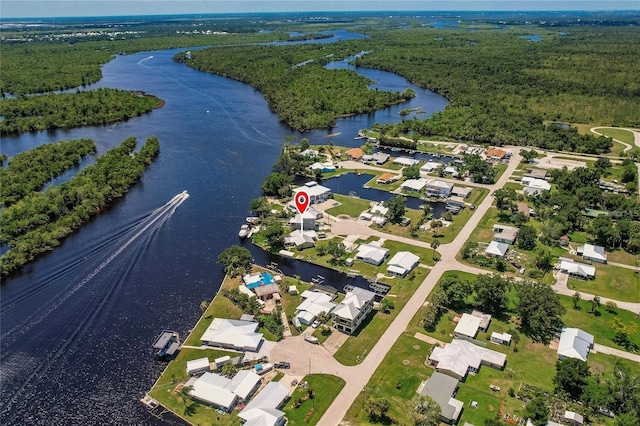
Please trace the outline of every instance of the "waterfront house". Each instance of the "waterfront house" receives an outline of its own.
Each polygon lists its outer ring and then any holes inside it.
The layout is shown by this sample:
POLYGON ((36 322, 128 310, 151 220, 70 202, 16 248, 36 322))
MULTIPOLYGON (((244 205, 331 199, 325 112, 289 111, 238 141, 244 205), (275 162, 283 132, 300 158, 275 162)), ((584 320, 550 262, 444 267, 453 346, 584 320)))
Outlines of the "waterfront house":
POLYGON ((271 299, 273 299, 277 301, 281 300, 279 285, 275 284, 267 284, 269 285, 260 286, 253 289, 258 299, 265 301, 271 299))
POLYGON ((434 400, 440 407, 440 420, 445 423, 449 424, 457 422, 464 406, 463 402, 454 398, 458 384, 458 380, 449 376, 435 371, 428 380, 422 382, 418 388, 417 393, 423 396, 427 396, 434 400))
POLYGON ((408 179, 401 184, 401 189, 405 191, 412 192, 416 192, 420 193, 424 189, 427 184, 427 180, 423 178, 417 179, 408 179))
POLYGON ((309 167, 312 171, 319 170, 323 173, 326 173, 335 172, 336 168, 331 162, 316 162, 312 164, 309 167))
POLYGON ((353 334, 357 329, 370 311, 372 310, 375 294, 374 292, 356 287, 352 290, 347 292, 344 299, 333 311, 333 327, 348 334, 353 334))
POLYGON ((362 162, 368 164, 384 165, 389 159, 390 155, 386 153, 381 152, 377 152, 371 155, 363 155, 362 158, 362 162))
POLYGON ((557 350, 559 360, 562 360, 566 358, 576 358, 586 362, 587 356, 594 346, 594 336, 578 328, 563 328, 560 337, 557 350))
POLYGON ((443 166, 443 163, 431 161, 428 161, 420 167, 420 172, 428 174, 433 172, 439 168, 443 166))
POLYGON ((387 172, 380 175, 376 181, 379 184, 389 184, 395 182, 399 179, 400 175, 399 175, 395 173, 391 173, 387 172))
POLYGON ((263 340, 263 334, 255 332, 259 325, 257 322, 218 318, 214 318, 212 322, 204 333, 201 338, 202 343, 206 345, 241 351, 248 351, 257 352, 263 340))
POLYGON ((407 157, 398 157, 393 160, 393 164, 397 164, 402 166, 407 167, 415 165, 419 163, 419 160, 407 157))
POLYGON ((308 148, 308 149, 301 151, 300 154, 302 156, 311 157, 315 157, 320 154, 319 153, 318 151, 308 148))
POLYGON ((360 148, 352 148, 346 151, 345 150, 346 157, 352 160, 358 161, 363 157, 364 153, 362 149, 360 148))
POLYGON ((453 183, 443 181, 435 179, 431 179, 426 182, 426 192, 428 196, 440 197, 444 198, 450 196, 454 185, 453 183))
POLYGON ((288 248, 295 248, 301 250, 315 246, 315 242, 317 239, 317 233, 313 230, 304 230, 306 231, 295 230, 285 237, 283 241, 284 246, 288 248))
POLYGON ((332 297, 328 294, 318 291, 313 291, 305 290, 301 295, 303 301, 296 309, 296 316, 302 324, 308 325, 312 323, 320 313, 324 312, 329 315, 335 308, 336 304, 331 301, 332 297))
POLYGON ((455 178, 459 177, 459 173, 455 166, 448 166, 444 168, 444 173, 451 176, 455 178))
POLYGON ((451 195, 454 196, 464 199, 468 198, 472 191, 472 188, 466 187, 462 187, 456 186, 454 185, 451 191, 451 195))
POLYGON ((491 241, 485 251, 485 255, 489 257, 504 258, 508 250, 508 244, 503 243, 495 241, 491 241))
POLYGON ((387 265, 387 271, 389 275, 394 275, 398 276, 403 277, 419 263, 420 257, 410 252, 404 251, 400 251, 393 256, 389 261, 387 265))
POLYGON ((461 317, 459 321, 454 330, 454 334, 456 338, 469 338, 474 339, 477 333, 480 326, 482 319, 479 317, 466 313, 464 313, 461 317))
POLYGON ((494 236, 493 240, 498 242, 507 244, 511 245, 515 243, 516 238, 519 231, 519 228, 506 225, 498 224, 493 225, 494 236))
POLYGON ((582 255, 583 259, 586 260, 606 264, 607 262, 607 256, 605 252, 604 247, 589 244, 585 244, 582 246, 578 247, 577 251, 578 255, 582 255))
POLYGON ((437 371, 446 374, 459 380, 464 379, 468 372, 477 373, 481 365, 483 365, 498 369, 502 369, 506 361, 506 355, 483 347, 478 346, 466 340, 454 338, 452 342, 447 344, 443 348, 436 346, 433 350, 428 359, 431 365, 435 367, 437 371))
POLYGON ((306 182, 305 185, 294 190, 293 198, 295 199, 297 195, 300 191, 304 191, 309 195, 309 204, 316 204, 321 203, 329 199, 332 195, 332 191, 328 188, 321 185, 314 181, 306 182))
POLYGON ((356 259, 378 266, 385 260, 389 253, 389 250, 387 249, 371 243, 367 244, 362 244, 358 247, 356 255, 356 259))
POLYGON ((210 372, 206 372, 197 379, 193 379, 187 382, 187 386, 192 386, 189 394, 192 398, 204 403, 229 412, 239 403, 247 400, 258 388, 260 384, 260 377, 251 370, 240 370, 232 379, 210 372))
POLYGON ((314 209, 308 208, 303 214, 297 213, 294 217, 289 219, 288 224, 291 228, 297 230, 301 229, 301 223, 305 231, 306 230, 315 230, 317 226, 317 211, 314 209))
POLYGON ((288 420, 285 417, 285 413, 280 410, 288 398, 289 389, 280 382, 271 381, 250 401, 238 415, 239 418, 243 420, 245 426, 284 426, 288 420))

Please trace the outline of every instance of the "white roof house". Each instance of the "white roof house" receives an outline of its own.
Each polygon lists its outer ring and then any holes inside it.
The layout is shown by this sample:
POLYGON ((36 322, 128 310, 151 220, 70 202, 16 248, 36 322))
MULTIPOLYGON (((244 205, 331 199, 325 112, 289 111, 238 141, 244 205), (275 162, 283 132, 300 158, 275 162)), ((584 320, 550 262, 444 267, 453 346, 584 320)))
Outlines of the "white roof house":
POLYGON ((589 260, 601 263, 607 263, 607 256, 605 252, 604 247, 600 246, 597 246, 589 244, 585 244, 577 249, 578 254, 582 253, 582 255, 585 260, 589 260))
POLYGON ((594 336, 577 328, 564 328, 561 333, 557 351, 558 353, 558 359, 573 358, 577 358, 586 362, 588 354, 594 345, 594 336))
POLYGON ((356 258, 370 264, 376 265, 380 265, 384 260, 388 256, 389 250, 373 244, 362 244, 357 248, 356 258))
POLYGON ((427 181, 427 194, 437 196, 443 196, 447 197, 451 195, 452 190, 455 184, 437 179, 431 179, 427 181))
POLYGON ((256 322, 217 318, 215 318, 201 337, 201 341, 207 345, 227 348, 244 351, 257 351, 263 339, 263 334, 254 332, 260 325, 256 322))
POLYGON ((404 166, 411 166, 415 165, 419 163, 419 160, 414 159, 407 157, 398 157, 393 160, 393 164, 398 164, 404 166))
POLYGON ((481 323, 482 318, 465 313, 464 313, 455 328, 454 331, 455 336, 458 337, 463 336, 471 338, 475 338, 481 323))
POLYGON ((317 239, 317 234, 315 230, 295 230, 283 239, 284 246, 289 248, 294 247, 301 250, 302 249, 312 247, 314 246, 317 239))
POLYGON ((283 403, 288 396, 289 389, 280 383, 272 381, 267 384, 264 389, 253 398, 238 415, 241 419, 245 420, 244 426, 277 426, 284 423, 284 415, 286 414, 278 409, 283 403))
POLYGON ((336 306, 336 304, 331 301, 331 296, 326 293, 306 290, 300 295, 304 300, 296 309, 297 314, 296 315, 303 324, 311 324, 321 312, 331 313, 336 306))
POLYGON ((576 262, 569 260, 562 260, 560 263, 560 271, 569 275, 573 277, 585 279, 586 278, 594 278, 596 274, 596 269, 594 266, 576 262))
POLYGON ((410 252, 402 251, 395 254, 389 261, 387 265, 387 269, 388 273, 393 275, 404 276, 418 264, 420 259, 418 256, 410 252))
POLYGON ((333 312, 334 320, 334 328, 349 333, 355 332, 363 320, 372 309, 375 293, 368 290, 357 287, 347 292, 342 302, 337 306, 333 312))
POLYGON ((401 184, 401 188, 404 190, 419 192, 423 190, 427 184, 427 181, 423 178, 419 178, 421 179, 408 179, 401 184))
POLYGON ((563 416, 564 419, 572 424, 577 425, 581 425, 585 422, 583 416, 577 413, 572 411, 566 410, 563 416))
POLYGON ((425 173, 429 173, 437 169, 443 165, 443 164, 439 162, 429 161, 427 162, 421 166, 420 171, 425 173))
POLYGON ((370 213, 373 215, 380 215, 385 216, 388 212, 389 208, 384 206, 383 203, 378 203, 370 209, 370 213))
POLYGON ((320 203, 326 201, 330 197, 332 193, 331 189, 323 186, 314 181, 306 182, 305 185, 294 190, 294 200, 299 191, 304 191, 308 194, 309 198, 309 203, 312 204, 320 203))
POLYGON ((257 388, 260 382, 260 376, 249 370, 241 370, 231 379, 210 372, 206 372, 192 384, 192 388, 189 394, 195 399, 224 409, 228 411, 234 407, 238 401, 246 400, 257 388))
POLYGON ((490 341, 492 342, 509 346, 511 342, 512 336, 511 334, 507 333, 502 333, 494 332, 491 334, 490 341))
POLYGON ((491 241, 485 251, 485 253, 487 256, 503 258, 506 254, 508 250, 508 244, 503 243, 495 241, 491 241))
POLYGON ((454 338, 451 343, 446 344, 444 348, 439 347, 435 347, 429 357, 429 361, 435 366, 438 371, 456 378, 460 380, 466 376, 467 372, 478 372, 480 365, 485 365, 500 369, 503 368, 506 361, 506 355, 489 349, 478 346, 468 341, 454 338))
POLYGON ((458 385, 458 380, 442 373, 434 372, 428 380, 422 382, 418 388, 417 393, 423 396, 428 396, 434 400, 441 408, 441 418, 444 422, 449 423, 457 421, 465 404, 461 401, 456 399, 453 396, 458 385))
POLYGON ((530 177, 523 177, 521 183, 529 188, 533 188, 543 190, 550 190, 551 188, 551 184, 545 180, 543 179, 534 178, 530 177))
POLYGON ((308 167, 312 170, 320 170, 324 173, 332 172, 336 170, 335 166, 330 162, 315 162, 308 167))
POLYGON ((458 177, 459 176, 459 172, 457 170, 454 166, 447 166, 446 168, 445 166, 444 172, 447 174, 449 174, 454 177, 458 177))
POLYGON ((192 375, 197 374, 201 372, 210 371, 210 363, 208 358, 204 357, 196 360, 187 361, 186 367, 186 371, 188 375, 192 375))

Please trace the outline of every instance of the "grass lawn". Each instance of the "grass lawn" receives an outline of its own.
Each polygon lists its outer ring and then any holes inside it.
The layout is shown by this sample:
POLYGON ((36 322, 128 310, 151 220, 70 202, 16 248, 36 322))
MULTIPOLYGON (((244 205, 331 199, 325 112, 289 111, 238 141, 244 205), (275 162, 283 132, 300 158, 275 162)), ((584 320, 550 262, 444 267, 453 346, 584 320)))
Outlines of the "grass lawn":
MULTIPOLYGON (((286 277, 285 280, 287 287, 291 285, 295 285, 298 290, 298 295, 291 295, 287 292, 281 293, 282 302, 285 314, 290 322, 295 315, 296 309, 302 301, 301 293, 311 288, 311 284, 291 278, 286 277)), ((301 333, 294 327, 290 324, 290 330, 293 335, 297 335, 301 333)))
MULTIPOLYGON (((414 254, 420 257, 420 263, 432 266, 435 265, 435 261, 433 259, 433 253, 434 251, 430 248, 419 247, 415 246, 392 240, 386 240, 383 245, 383 247, 389 249, 389 260, 398 252, 403 251, 409 251, 414 254)), ((383 266, 382 268, 384 271, 385 269, 383 266)))
POLYGON ((636 266, 636 259, 637 259, 636 255, 632 254, 621 249, 618 249, 612 252, 607 252, 607 258, 609 262, 621 263, 632 266, 636 266))
POLYGON ((221 415, 212 408, 203 404, 197 403, 189 398, 185 401, 179 391, 175 390, 176 386, 181 382, 185 383, 188 378, 186 371, 186 362, 192 360, 200 358, 208 357, 211 362, 216 358, 228 355, 234 356, 234 353, 212 349, 202 350, 183 348, 175 359, 169 363, 168 367, 163 373, 157 383, 148 394, 156 399, 164 406, 193 424, 211 424, 213 418, 216 425, 232 425, 235 421, 238 413, 235 410, 230 414, 221 415))
POLYGON ((634 270, 605 264, 604 265, 596 264, 596 278, 592 280, 584 280, 569 278, 567 285, 570 288, 579 291, 609 298, 617 300, 633 302, 640 302, 640 274, 635 274, 634 270))
POLYGON ((372 201, 359 198, 356 198, 339 194, 333 194, 333 198, 341 204, 326 210, 327 213, 333 216, 337 216, 343 214, 356 218, 364 211, 370 209, 372 201))
POLYGON ((409 401, 413 398, 420 383, 430 377, 434 370, 424 364, 427 356, 431 350, 432 346, 405 333, 400 335, 370 379, 360 397, 355 400, 345 417, 349 424, 356 425, 369 425, 366 412, 362 407, 370 399, 385 398, 390 402, 389 417, 396 420, 398 425, 411 425, 408 407, 409 401))
POLYGON ((427 275, 428 271, 423 268, 416 268, 405 278, 395 278, 393 282, 394 287, 389 294, 397 296, 387 298, 394 303, 395 307, 389 314, 385 314, 374 309, 369 317, 364 321, 354 335, 350 336, 335 354, 334 358, 344 365, 354 365, 358 364, 358 358, 364 359, 380 338, 427 275))
POLYGON ((508 189, 512 189, 516 191, 520 191, 523 190, 523 185, 515 182, 507 182, 504 186, 503 188, 508 189))
MULTIPOLYGON (((628 325, 638 321, 636 314, 622 309, 614 309, 615 313, 609 313, 604 305, 599 308, 600 316, 590 313, 592 305, 590 301, 581 301, 579 304, 580 310, 574 309, 571 296, 560 296, 560 300, 562 304, 566 309, 566 313, 563 317, 563 321, 566 326, 579 328, 593 335, 596 342, 608 346, 623 349, 614 342, 615 333, 611 326, 611 322, 614 318, 618 318, 628 325)), ((640 347, 640 332, 629 337, 631 341, 640 347)))
MULTIPOLYGON (((608 128, 597 129, 598 132, 610 137, 614 138, 634 146, 634 137, 632 133, 627 130, 622 129, 608 128)), ((612 149, 613 152, 616 149, 612 149)))
POLYGON ((211 323, 215 317, 234 319, 239 319, 242 313, 241 309, 233 304, 231 301, 222 295, 222 290, 226 290, 238 287, 241 281, 241 277, 230 278, 229 276, 226 276, 220 290, 212 302, 208 307, 188 337, 184 342, 184 345, 191 346, 201 346, 200 338, 211 323))
POLYGON ((304 388, 298 387, 293 393, 291 398, 282 409, 286 414, 289 425, 315 425, 320 419, 345 385, 345 381, 339 377, 323 374, 312 374, 304 377, 301 381, 305 381, 309 384, 308 388, 304 388), (306 400, 297 408, 292 408, 292 404, 300 398, 305 397, 312 388, 315 394, 315 398, 306 400), (313 412, 305 422, 305 418, 313 407, 313 412))
POLYGON ((368 187, 377 189, 385 191, 391 192, 399 188, 402 183, 402 179, 398 179, 396 182, 384 184, 385 183, 378 183, 377 180, 383 173, 380 172, 372 178, 372 179, 365 183, 365 186, 368 187))

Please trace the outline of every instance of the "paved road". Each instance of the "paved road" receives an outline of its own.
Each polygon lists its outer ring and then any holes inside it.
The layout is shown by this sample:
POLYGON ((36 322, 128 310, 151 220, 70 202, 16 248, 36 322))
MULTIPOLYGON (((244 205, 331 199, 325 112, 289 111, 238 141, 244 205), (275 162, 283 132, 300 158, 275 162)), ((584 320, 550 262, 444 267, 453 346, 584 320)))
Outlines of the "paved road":
MULTIPOLYGON (((420 308, 444 272, 451 270, 458 270, 464 267, 454 258, 491 205, 494 198, 488 195, 476 209, 476 211, 468 221, 453 242, 441 245, 438 250, 441 254, 441 261, 436 264, 417 290, 382 336, 376 345, 361 364, 353 368, 356 372, 346 385, 319 422, 320 425, 339 425, 352 403, 356 399, 387 353, 397 338, 406 329, 414 315, 420 308)), ((507 181, 520 162, 519 148, 510 148, 512 155, 511 161, 508 167, 496 184, 489 186, 492 191, 502 187, 507 181)), ((391 239, 387 234, 386 238, 391 239)))
POLYGON ((627 359, 635 362, 640 363, 640 355, 631 353, 614 348, 603 345, 594 342, 594 352, 598 353, 602 353, 618 357, 627 359))

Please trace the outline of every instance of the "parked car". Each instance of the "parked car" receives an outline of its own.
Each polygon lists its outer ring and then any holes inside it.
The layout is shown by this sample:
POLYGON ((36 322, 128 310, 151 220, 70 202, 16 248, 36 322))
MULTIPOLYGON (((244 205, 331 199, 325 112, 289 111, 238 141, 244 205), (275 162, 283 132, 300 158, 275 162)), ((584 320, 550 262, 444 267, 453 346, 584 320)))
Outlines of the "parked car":
POLYGON ((313 329, 314 328, 316 328, 320 325, 320 321, 319 320, 315 320, 312 324, 313 329))
POLYGON ((274 364, 275 368, 288 369, 290 368, 290 364, 289 362, 279 361, 281 362, 277 362, 274 364))

